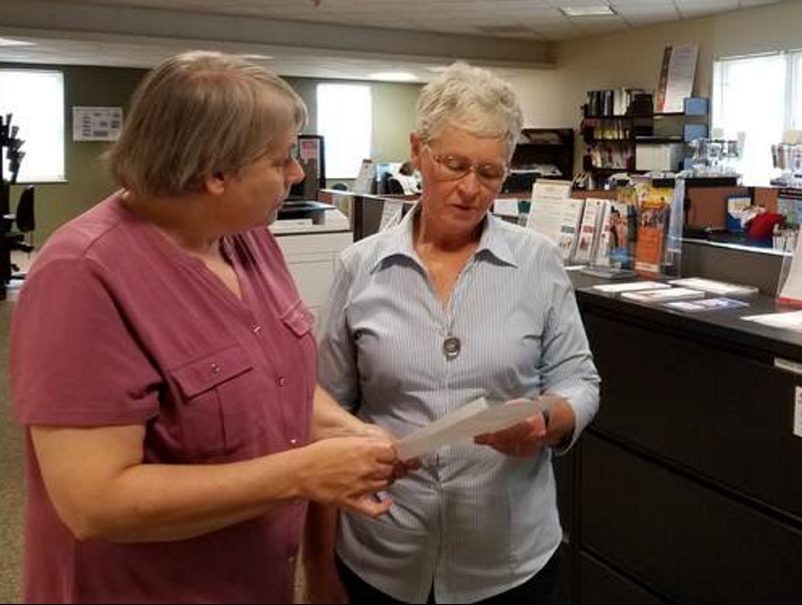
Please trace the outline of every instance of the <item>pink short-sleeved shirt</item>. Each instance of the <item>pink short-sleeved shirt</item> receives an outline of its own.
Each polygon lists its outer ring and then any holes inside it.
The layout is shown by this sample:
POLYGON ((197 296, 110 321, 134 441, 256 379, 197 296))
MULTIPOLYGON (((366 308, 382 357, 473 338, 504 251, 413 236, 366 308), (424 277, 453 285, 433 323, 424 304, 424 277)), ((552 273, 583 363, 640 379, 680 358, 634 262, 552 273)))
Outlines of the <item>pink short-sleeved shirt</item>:
MULTIPOLYGON (((237 272, 243 297, 241 301, 199 261, 176 248, 148 223, 139 219, 123 206, 118 192, 53 234, 29 273, 15 308, 12 330, 12 381, 15 417, 25 425, 97 426, 143 424, 146 428, 143 451, 144 463, 207 464, 240 461, 308 444, 316 368, 311 316, 303 305, 273 236, 263 227, 223 240, 221 246, 237 272)), ((290 602, 292 595, 292 572, 305 512, 303 503, 288 505, 278 514, 257 518, 196 538, 175 542, 124 544, 95 539, 77 541, 58 517, 49 498, 28 436, 26 454, 28 492, 23 594, 27 602, 290 602)))

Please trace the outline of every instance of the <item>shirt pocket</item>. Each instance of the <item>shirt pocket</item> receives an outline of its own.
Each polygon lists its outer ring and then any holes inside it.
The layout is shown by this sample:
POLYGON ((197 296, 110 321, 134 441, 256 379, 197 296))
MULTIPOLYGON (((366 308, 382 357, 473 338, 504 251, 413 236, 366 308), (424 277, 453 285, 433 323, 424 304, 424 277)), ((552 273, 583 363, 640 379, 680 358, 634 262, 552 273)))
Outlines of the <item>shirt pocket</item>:
POLYGON ((289 330, 296 336, 300 338, 310 333, 314 325, 314 316, 306 307, 300 299, 299 299, 280 315, 280 319, 289 330))
POLYGON ((170 371, 170 375, 178 387, 180 395, 177 413, 181 430, 182 446, 186 455, 193 458, 204 457, 234 452, 244 443, 251 441, 264 432, 264 424, 253 365, 246 352, 238 345, 232 345, 203 356, 170 371))

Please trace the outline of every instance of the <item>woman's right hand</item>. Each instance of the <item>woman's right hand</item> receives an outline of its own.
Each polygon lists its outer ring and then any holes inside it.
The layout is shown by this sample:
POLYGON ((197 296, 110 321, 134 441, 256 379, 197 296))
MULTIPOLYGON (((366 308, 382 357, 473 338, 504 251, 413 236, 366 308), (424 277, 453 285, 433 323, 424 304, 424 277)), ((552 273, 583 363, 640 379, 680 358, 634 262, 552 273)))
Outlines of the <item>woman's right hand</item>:
POLYGON ((370 435, 336 437, 324 439, 307 446, 311 458, 302 472, 302 482, 308 499, 376 517, 388 511, 393 501, 389 497, 381 501, 376 494, 392 484, 397 456, 391 441, 370 435))

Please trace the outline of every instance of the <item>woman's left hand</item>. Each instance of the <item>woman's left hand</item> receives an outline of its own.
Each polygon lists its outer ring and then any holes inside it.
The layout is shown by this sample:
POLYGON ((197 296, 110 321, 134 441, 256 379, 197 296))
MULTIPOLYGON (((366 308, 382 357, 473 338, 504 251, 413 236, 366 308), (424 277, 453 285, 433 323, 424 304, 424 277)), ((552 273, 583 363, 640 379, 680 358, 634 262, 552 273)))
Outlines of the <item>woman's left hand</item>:
POLYGON ((481 434, 474 437, 474 443, 482 445, 487 445, 501 453, 509 456, 524 457, 532 455, 544 446, 547 433, 546 421, 543 413, 537 413, 527 419, 508 428, 492 433, 481 434))

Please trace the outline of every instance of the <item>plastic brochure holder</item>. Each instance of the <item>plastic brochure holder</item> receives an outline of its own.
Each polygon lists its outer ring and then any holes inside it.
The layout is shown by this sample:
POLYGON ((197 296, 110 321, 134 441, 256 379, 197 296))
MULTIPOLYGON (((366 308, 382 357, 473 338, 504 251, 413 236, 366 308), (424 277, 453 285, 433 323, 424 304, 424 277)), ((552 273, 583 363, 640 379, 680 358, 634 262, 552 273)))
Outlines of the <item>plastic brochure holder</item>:
POLYGON ((631 277, 634 271, 644 277, 680 276, 683 212, 685 183, 683 179, 636 177, 633 185, 619 189, 615 200, 609 200, 608 206, 601 213, 600 235, 597 249, 583 273, 608 279, 631 277))
POLYGON ((797 230, 796 237, 786 237, 782 239, 783 245, 783 258, 778 282, 777 301, 781 303, 798 307, 802 307, 802 238, 797 230))

